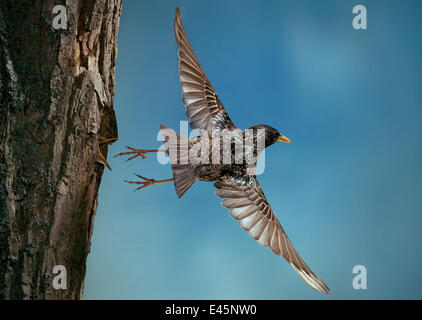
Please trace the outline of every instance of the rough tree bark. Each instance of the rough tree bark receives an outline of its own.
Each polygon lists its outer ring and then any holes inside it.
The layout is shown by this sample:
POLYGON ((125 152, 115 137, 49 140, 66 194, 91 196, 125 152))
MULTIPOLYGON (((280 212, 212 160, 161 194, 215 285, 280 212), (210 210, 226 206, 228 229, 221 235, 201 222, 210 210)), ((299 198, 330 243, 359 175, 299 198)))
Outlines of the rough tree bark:
MULTIPOLYGON (((96 162, 99 138, 117 137, 117 128, 113 106, 115 87, 114 67, 117 51, 116 44, 122 0, 40 0, 0 1, 0 299, 82 299, 86 260, 89 250, 94 218, 97 206, 97 194, 104 166, 96 162), (55 290, 51 284, 55 276, 52 272, 55 265, 64 265, 67 271, 67 290, 55 290), (67 10, 67 29, 54 30, 53 25, 53 7, 62 4, 67 10)), ((107 146, 101 145, 102 154, 106 155, 107 146)))

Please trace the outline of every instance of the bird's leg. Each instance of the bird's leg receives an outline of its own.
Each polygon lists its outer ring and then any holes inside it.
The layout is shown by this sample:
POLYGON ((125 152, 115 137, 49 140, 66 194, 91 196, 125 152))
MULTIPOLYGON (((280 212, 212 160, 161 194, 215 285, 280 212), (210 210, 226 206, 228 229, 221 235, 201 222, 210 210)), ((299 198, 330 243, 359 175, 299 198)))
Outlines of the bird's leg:
POLYGON ((120 154, 115 155, 115 157, 119 156, 128 155, 134 155, 125 161, 126 162, 140 156, 141 157, 144 159, 146 158, 146 153, 155 152, 166 152, 165 150, 159 149, 143 150, 145 149, 135 149, 131 147, 127 146, 125 147, 128 149, 133 151, 118 153, 120 154))
POLYGON ((137 174, 134 175, 145 181, 131 181, 123 180, 126 182, 132 184, 138 184, 142 185, 133 191, 135 191, 139 190, 148 186, 161 183, 170 182, 174 180, 174 178, 162 180, 158 180, 150 179, 144 177, 137 174))
POLYGON ((100 138, 98 142, 97 157, 96 162, 98 162, 105 165, 109 170, 112 170, 106 159, 102 153, 100 149, 100 146, 104 144, 108 144, 112 143, 118 139, 116 138, 110 138, 108 139, 100 138))

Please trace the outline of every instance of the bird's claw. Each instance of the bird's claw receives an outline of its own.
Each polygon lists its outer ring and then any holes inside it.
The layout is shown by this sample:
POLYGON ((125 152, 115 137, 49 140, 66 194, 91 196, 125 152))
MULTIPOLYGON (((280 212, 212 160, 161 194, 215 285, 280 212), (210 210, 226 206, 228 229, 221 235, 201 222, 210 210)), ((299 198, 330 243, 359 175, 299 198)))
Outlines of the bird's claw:
POLYGON ((133 191, 136 191, 146 187, 157 183, 157 181, 153 179, 151 179, 141 176, 137 174, 135 174, 136 176, 145 181, 133 181, 123 180, 126 182, 130 184, 140 184, 142 185, 133 191))
POLYGON ((137 149, 127 146, 125 147, 128 149, 133 151, 125 152, 123 152, 115 155, 115 157, 119 156, 128 155, 134 155, 132 156, 126 160, 124 161, 126 162, 140 156, 141 157, 144 159, 146 158, 146 153, 149 152, 155 152, 155 150, 149 150, 137 149))
POLYGON ((167 182, 173 181, 173 178, 169 179, 161 180, 150 179, 137 174, 135 174, 136 176, 145 181, 132 181, 124 180, 124 182, 126 182, 130 184, 139 184, 142 185, 134 190, 135 191, 137 191, 151 185, 167 182))

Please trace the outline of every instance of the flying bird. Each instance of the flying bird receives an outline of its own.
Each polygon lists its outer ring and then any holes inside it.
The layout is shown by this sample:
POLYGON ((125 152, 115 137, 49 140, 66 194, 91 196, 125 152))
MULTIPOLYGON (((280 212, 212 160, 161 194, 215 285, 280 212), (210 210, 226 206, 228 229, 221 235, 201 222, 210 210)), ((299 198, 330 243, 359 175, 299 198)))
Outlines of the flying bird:
MULTIPOLYGON (((173 175, 172 179, 158 180, 150 179, 136 174, 140 181, 125 181, 132 184, 140 185, 135 191, 151 185, 173 181, 177 195, 181 198, 189 188, 197 181, 213 181, 216 189, 216 195, 223 199, 222 205, 229 209, 230 215, 238 221, 241 227, 247 231, 258 243, 272 250, 275 255, 283 257, 297 272, 306 283, 316 290, 328 294, 329 288, 307 265, 295 249, 289 239, 265 196, 263 191, 255 175, 250 173, 249 169, 254 169, 256 161, 249 162, 245 161, 238 163, 239 154, 230 148, 229 163, 219 161, 210 163, 181 161, 194 149, 205 150, 197 147, 204 147, 208 150, 209 139, 221 139, 229 134, 231 142, 244 142, 247 130, 252 130, 252 147, 244 146, 242 156, 248 152, 257 157, 261 151, 256 147, 258 138, 262 140, 265 148, 277 142, 291 142, 289 139, 270 126, 261 124, 255 125, 244 131, 239 130, 231 120, 199 62, 189 42, 183 26, 179 9, 176 7, 176 15, 174 23, 174 31, 178 47, 179 67, 179 75, 184 105, 191 129, 198 129, 202 132, 199 137, 189 138, 180 135, 171 129, 161 125, 161 134, 168 137, 175 135, 176 139, 167 139, 164 143, 164 149, 145 150, 128 147, 131 151, 121 153, 115 156, 130 155, 128 161, 138 157, 145 158, 147 153, 154 152, 165 152, 169 154, 173 175), (178 148, 178 152, 170 152, 171 148, 178 148), (179 147, 188 146, 184 149, 179 147)), ((206 157, 210 160, 216 151, 212 149, 206 157)), ((219 149, 218 161, 223 159, 219 149)))

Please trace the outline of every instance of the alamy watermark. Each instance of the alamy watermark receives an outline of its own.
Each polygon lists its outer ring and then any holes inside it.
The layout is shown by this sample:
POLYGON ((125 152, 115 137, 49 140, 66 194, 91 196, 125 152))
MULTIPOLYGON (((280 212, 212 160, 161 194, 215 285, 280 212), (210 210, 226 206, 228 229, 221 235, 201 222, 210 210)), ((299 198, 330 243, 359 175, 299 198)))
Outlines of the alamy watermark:
POLYGON ((363 5, 356 5, 355 7, 354 5, 352 12, 357 15, 353 18, 352 25, 355 30, 362 30, 360 29, 366 30, 367 28, 367 11, 365 6, 363 5))
POLYGON ((354 289, 358 290, 362 289, 366 290, 367 288, 367 271, 365 266, 363 265, 355 265, 352 272, 355 274, 357 274, 353 279, 353 280, 352 284, 354 289))
POLYGON ((53 28, 57 30, 60 29, 67 29, 67 10, 65 6, 61 5, 55 5, 52 12, 54 16, 55 15, 52 22, 53 28))
POLYGON ((67 271, 65 266, 61 265, 55 265, 52 272, 58 275, 54 276, 52 284, 54 289, 59 290, 66 290, 67 288, 67 271))

